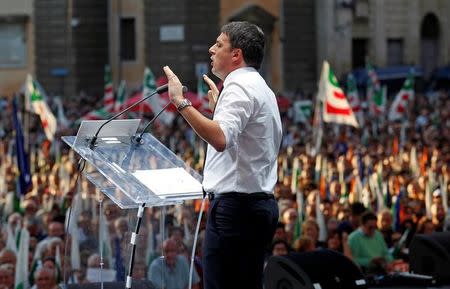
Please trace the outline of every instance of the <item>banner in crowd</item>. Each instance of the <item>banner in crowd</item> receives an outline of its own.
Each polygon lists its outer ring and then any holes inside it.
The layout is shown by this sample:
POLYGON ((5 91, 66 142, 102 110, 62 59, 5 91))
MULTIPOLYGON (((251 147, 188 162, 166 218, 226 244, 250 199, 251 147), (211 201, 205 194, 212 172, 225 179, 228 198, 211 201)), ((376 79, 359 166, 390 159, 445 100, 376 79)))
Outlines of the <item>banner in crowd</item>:
POLYGON ((379 116, 385 113, 386 107, 386 96, 385 92, 379 82, 378 77, 375 70, 371 64, 367 61, 366 67, 369 78, 367 88, 367 98, 369 102, 370 107, 370 111, 373 116, 379 116))
POLYGON ((29 161, 28 156, 25 150, 24 138, 23 133, 22 126, 18 115, 17 100, 16 96, 13 100, 13 120, 15 132, 15 138, 17 160, 17 164, 20 175, 19 176, 19 181, 18 186, 19 194, 24 195, 26 194, 28 190, 31 185, 31 175, 29 161))
POLYGON ((355 127, 359 127, 358 123, 346 97, 344 93, 340 87, 338 81, 330 67, 327 61, 324 61, 319 86, 319 91, 318 93, 319 97, 323 103, 323 120, 326 122, 332 122, 340 124, 345 124, 350 125, 355 127))
POLYGON ((292 106, 293 112, 293 119, 294 123, 309 123, 310 120, 312 116, 312 109, 313 105, 311 100, 296 100, 298 101, 294 101, 292 106))
MULTIPOLYGON (((144 72, 143 95, 145 97, 156 91, 156 83, 154 75, 151 70, 147 67, 144 72)), ((163 100, 158 93, 149 98, 149 102, 154 115, 158 114, 162 110, 164 106, 163 100)), ((166 110, 166 111, 161 114, 158 118, 166 125, 170 125, 175 117, 175 114, 166 110)))
POLYGON ((57 126, 57 122, 55 117, 45 101, 43 92, 38 88, 37 81, 32 79, 31 75, 27 75, 25 94, 26 98, 26 109, 38 115, 39 115, 45 134, 48 140, 53 141, 57 126))
POLYGON ((406 114, 406 110, 408 105, 408 102, 412 100, 414 96, 414 76, 410 74, 405 81, 401 89, 396 96, 390 108, 388 117, 390 121, 400 120, 405 118, 406 114))
POLYGON ((120 84, 118 89, 116 101, 115 100, 114 112, 116 113, 120 111, 124 108, 124 106, 126 99, 126 84, 125 80, 122 80, 120 84))
POLYGON ((104 107, 107 111, 112 112, 114 109, 115 104, 114 101, 113 85, 112 80, 111 70, 109 65, 105 65, 104 76, 104 107))

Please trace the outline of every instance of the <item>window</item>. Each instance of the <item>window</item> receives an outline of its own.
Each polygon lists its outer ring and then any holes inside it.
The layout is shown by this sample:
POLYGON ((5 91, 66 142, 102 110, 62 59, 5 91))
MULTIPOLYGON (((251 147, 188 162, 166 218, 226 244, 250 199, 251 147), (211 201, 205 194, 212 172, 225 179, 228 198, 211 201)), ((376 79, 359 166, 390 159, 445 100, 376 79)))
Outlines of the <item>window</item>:
POLYGON ((365 63, 366 57, 368 54, 367 46, 368 44, 368 40, 364 38, 356 38, 352 40, 352 60, 353 68, 358 68, 365 67, 365 63))
POLYGON ((135 18, 121 18, 120 21, 120 57, 122 61, 131 61, 136 60, 136 47, 135 24, 135 18))
POLYGON ((0 67, 26 67, 26 50, 25 29, 25 25, 21 23, 1 23, 0 26, 0 67))
POLYGON ((401 39, 388 39, 387 52, 388 53, 387 58, 387 62, 388 66, 401 65, 403 64, 403 40, 401 39))

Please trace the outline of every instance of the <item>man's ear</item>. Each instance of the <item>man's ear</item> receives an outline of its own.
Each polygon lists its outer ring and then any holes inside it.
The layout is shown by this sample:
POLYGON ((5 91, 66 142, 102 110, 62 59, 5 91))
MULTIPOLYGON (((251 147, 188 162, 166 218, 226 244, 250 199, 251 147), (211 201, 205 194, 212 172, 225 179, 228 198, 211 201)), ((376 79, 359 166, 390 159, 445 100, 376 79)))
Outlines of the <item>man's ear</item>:
POLYGON ((243 57, 242 50, 238 48, 236 48, 232 50, 232 54, 233 60, 238 61, 243 60, 243 57))

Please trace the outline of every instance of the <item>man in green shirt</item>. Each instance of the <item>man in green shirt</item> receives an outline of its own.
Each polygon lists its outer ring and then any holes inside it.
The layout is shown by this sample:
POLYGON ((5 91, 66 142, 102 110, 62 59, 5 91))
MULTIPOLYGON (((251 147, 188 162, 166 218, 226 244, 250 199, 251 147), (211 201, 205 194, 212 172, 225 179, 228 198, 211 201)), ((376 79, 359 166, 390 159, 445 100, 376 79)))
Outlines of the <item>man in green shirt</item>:
POLYGON ((386 273, 386 265, 393 260, 388 250, 387 246, 381 233, 377 229, 377 216, 371 212, 367 212, 362 215, 362 223, 359 229, 356 230, 349 235, 348 242, 354 262, 359 265, 364 272, 368 273, 381 274, 386 273))

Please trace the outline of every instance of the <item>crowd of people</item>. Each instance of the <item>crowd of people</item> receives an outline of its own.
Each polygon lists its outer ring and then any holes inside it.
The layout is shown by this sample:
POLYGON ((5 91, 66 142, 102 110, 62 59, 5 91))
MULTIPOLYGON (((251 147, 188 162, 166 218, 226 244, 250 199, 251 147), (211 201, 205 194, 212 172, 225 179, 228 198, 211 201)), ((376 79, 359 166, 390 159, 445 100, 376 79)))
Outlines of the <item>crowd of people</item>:
MULTIPOLYGON (((410 104, 408 119, 402 122, 389 122, 383 117, 366 117, 360 129, 330 123, 324 124, 320 150, 314 152, 317 141, 314 124, 295 123, 289 110, 281 110, 284 136, 278 160, 278 182, 274 192, 279 208, 279 222, 271 247, 267 249, 267 256, 327 249, 339 251, 352 260, 367 274, 382 274, 397 270, 408 271, 408 245, 415 234, 428 234, 450 230, 448 203, 450 168, 450 99, 447 91, 439 91, 431 97, 418 93, 410 104)), ((60 129, 53 142, 47 141, 38 123, 31 120, 25 135, 31 166, 31 185, 23 195, 16 194, 18 173, 11 110, 9 103, 2 111, 2 132, 0 146, 0 203, 1 225, 0 252, 0 289, 15 289, 20 281, 30 287, 50 289, 61 283, 98 282, 100 277, 105 281, 124 281, 130 254, 130 240, 136 221, 136 209, 122 210, 89 182, 77 169, 78 156, 61 141, 60 136, 76 134, 77 125, 60 129), (27 277, 23 279, 23 256, 26 256, 27 277)), ((191 256, 200 202, 196 200, 165 208, 147 208, 137 240, 137 251, 132 278, 151 281, 159 288, 187 288, 189 280, 189 263, 194 259, 193 288, 202 288, 202 242, 206 219, 200 220, 200 232, 194 256, 191 256)), ((205 145, 181 118, 176 118, 170 127, 160 123, 152 128, 153 135, 191 166, 201 173, 203 168, 205 145)), ((87 98, 81 98, 82 105, 74 100, 65 100, 66 117, 72 124, 82 115, 81 108, 94 103, 87 98)))

